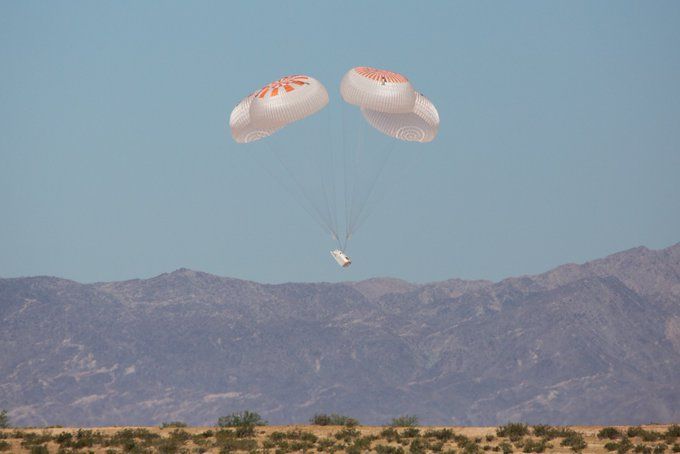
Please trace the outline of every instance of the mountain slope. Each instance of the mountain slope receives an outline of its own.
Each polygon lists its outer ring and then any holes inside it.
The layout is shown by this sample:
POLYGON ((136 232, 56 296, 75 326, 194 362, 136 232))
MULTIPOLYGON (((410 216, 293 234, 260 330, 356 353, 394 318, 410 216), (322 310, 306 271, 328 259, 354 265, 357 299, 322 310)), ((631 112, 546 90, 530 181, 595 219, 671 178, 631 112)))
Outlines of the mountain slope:
POLYGON ((515 420, 561 424, 633 423, 680 420, 680 244, 659 251, 637 248, 581 265, 564 265, 541 275, 510 278, 499 282, 455 280, 419 285, 392 279, 374 279, 355 283, 266 285, 183 269, 146 280, 87 284, 49 277, 0 279, 0 408, 8 408, 13 421, 19 424, 150 424, 177 419, 196 424, 213 423, 218 416, 242 409, 256 410, 272 423, 304 422, 315 412, 350 413, 365 423, 382 423, 401 413, 417 413, 427 423, 486 425, 515 420))

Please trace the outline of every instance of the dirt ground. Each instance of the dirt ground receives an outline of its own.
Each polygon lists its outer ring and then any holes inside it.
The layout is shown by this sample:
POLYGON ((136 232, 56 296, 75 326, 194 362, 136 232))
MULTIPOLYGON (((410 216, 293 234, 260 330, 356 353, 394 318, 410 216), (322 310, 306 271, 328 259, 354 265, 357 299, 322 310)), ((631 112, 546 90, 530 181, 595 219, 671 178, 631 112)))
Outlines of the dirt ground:
MULTIPOLYGON (((517 452, 569 453, 576 451, 569 446, 562 446, 560 437, 548 440, 542 451, 525 451, 526 440, 538 441, 542 438, 531 433, 512 443, 509 438, 497 436, 497 427, 418 426, 419 434, 414 436, 405 436, 407 428, 395 428, 402 438, 394 440, 385 435, 385 426, 358 426, 354 428, 357 432, 342 432, 348 428, 340 426, 289 425, 256 427, 254 437, 236 437, 229 430, 222 433, 221 439, 216 436, 220 428, 212 427, 171 427, 167 428, 126 426, 79 428, 17 428, 0 430, 0 451, 10 452, 47 453, 87 452, 94 453, 155 452, 198 453, 241 452, 269 453, 273 454, 286 452, 393 453, 441 452, 445 453, 502 452, 501 443, 506 443, 505 448, 517 452), (93 437, 93 442, 88 446, 71 445, 58 435, 70 432, 72 441, 93 437), (436 441, 434 432, 449 428, 457 438, 436 441), (126 429, 141 430, 139 437, 132 436, 126 429), (348 438, 337 438, 344 433, 348 434, 348 438)), ((627 452, 680 452, 680 438, 667 438, 646 442, 640 437, 629 437, 630 445, 627 452)), ((603 447, 610 442, 620 442, 622 438, 601 439, 596 435, 605 426, 568 426, 574 431, 582 435, 588 446, 577 452, 592 453, 613 452, 603 447)), ((640 427, 646 431, 661 434, 667 433, 670 425, 645 425, 640 427)), ((625 436, 628 426, 609 426, 617 429, 625 436)))

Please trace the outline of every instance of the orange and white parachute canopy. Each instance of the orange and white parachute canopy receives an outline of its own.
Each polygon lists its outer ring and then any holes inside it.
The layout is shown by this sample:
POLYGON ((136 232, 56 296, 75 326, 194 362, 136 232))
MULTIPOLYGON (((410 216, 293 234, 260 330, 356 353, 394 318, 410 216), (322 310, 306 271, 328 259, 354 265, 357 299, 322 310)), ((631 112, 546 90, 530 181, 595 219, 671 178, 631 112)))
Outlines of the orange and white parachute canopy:
POLYGON ((370 125, 384 134, 403 141, 424 142, 430 142, 436 137, 439 127, 439 116, 437 110, 430 100, 420 93, 416 93, 416 100, 412 112, 406 113, 387 113, 369 109, 362 107, 361 110, 364 117, 370 125))
POLYGON ((356 67, 349 70, 342 79, 340 89, 341 95, 347 103, 373 110, 392 113, 407 113, 412 111, 415 103, 416 93, 407 78, 400 74, 385 70, 368 67, 356 67))
POLYGON ((250 107, 255 95, 249 95, 239 102, 236 107, 232 110, 229 121, 233 139, 239 143, 249 143, 261 139, 270 135, 275 132, 278 128, 272 128, 258 127, 255 123, 251 121, 250 112, 250 107))
POLYGON ((279 129, 313 114, 324 108, 328 102, 328 94, 323 84, 310 76, 302 75, 293 75, 284 77, 268 84, 259 90, 243 99, 231 112, 229 124, 235 141, 241 143, 246 143, 261 139, 274 133, 279 129))

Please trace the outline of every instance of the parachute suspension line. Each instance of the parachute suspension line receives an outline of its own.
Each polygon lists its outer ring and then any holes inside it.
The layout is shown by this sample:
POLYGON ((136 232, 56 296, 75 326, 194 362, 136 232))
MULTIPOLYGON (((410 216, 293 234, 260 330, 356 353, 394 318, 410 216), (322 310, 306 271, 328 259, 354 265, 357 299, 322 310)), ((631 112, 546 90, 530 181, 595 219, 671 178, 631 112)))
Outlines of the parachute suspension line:
MULTIPOLYGON (((305 162, 310 163, 315 169, 312 179, 316 182, 311 186, 305 188, 297 177, 296 179, 305 195, 328 227, 328 229, 334 239, 338 238, 338 227, 332 209, 328 186, 326 179, 328 171, 323 148, 327 148, 327 141, 324 136, 317 134, 304 135, 305 139, 295 145, 296 150, 300 150, 305 162), (315 203, 313 196, 319 197, 315 203)), ((285 162, 281 163, 288 169, 291 176, 295 178, 295 174, 285 162)), ((328 116, 328 110, 319 114, 328 116)), ((322 130, 324 122, 322 121, 318 128, 322 130)))
POLYGON ((320 224, 324 230, 331 234, 333 237, 337 237, 337 233, 326 216, 325 218, 322 211, 307 192, 304 187, 284 159, 283 160, 279 154, 276 154, 278 160, 289 176, 297 186, 300 194, 305 198, 316 214, 320 224))
MULTIPOLYGON (((286 172, 297 188, 298 197, 296 197, 302 207, 317 223, 322 229, 337 238, 337 233, 324 217, 321 211, 304 189, 304 187, 286 163, 284 159, 282 159, 279 153, 274 152, 271 146, 268 142, 264 141, 269 153, 276 156, 279 163, 286 171, 286 172), (306 206, 299 197, 301 195, 308 202, 309 206, 306 206)), ((275 179, 295 197, 295 192, 291 188, 278 178, 262 164, 275 179)))
MULTIPOLYGON (((323 138, 319 138, 316 142, 310 149, 315 156, 313 158, 317 164, 319 180, 320 180, 324 199, 324 205, 326 212, 329 225, 330 224, 333 237, 337 240, 338 234, 338 227, 336 217, 332 208, 326 180, 329 170, 324 164, 324 153, 318 148, 329 148, 328 135, 325 135, 326 141, 323 140, 323 138)), ((329 109, 321 115, 325 115, 329 118, 326 124, 330 125, 329 109)), ((328 134, 331 131, 327 131, 328 134)))
POLYGON ((369 217, 371 213, 371 210, 367 208, 372 197, 377 184, 393 153, 396 145, 396 141, 391 141, 383 148, 384 154, 375 172, 368 180, 370 185, 364 197, 359 204, 356 216, 353 216, 353 222, 350 226, 350 235, 356 231, 369 217))
POLYGON ((357 180, 361 180, 358 176, 361 169, 369 166, 361 166, 360 163, 366 159, 362 158, 366 152, 365 149, 365 144, 367 132, 367 122, 363 121, 360 121, 359 132, 357 135, 356 146, 352 148, 352 157, 353 155, 351 174, 352 178, 351 185, 351 190, 349 202, 349 209, 346 213, 347 225, 345 234, 346 242, 348 242, 354 232, 353 225, 355 223, 354 216, 356 208, 356 200, 358 199, 357 188, 357 180))
MULTIPOLYGON (((331 110, 327 108, 326 113, 327 120, 326 125, 326 133, 322 136, 326 138, 326 142, 322 144, 327 149, 330 160, 330 168, 325 169, 330 176, 331 180, 331 202, 330 207, 332 216, 332 220, 335 231, 337 232, 339 227, 337 213, 337 193, 335 169, 335 159, 334 142, 332 136, 332 121, 331 110)), ((339 241, 336 234, 336 239, 339 241)))
MULTIPOLYGON (((263 163, 268 160, 263 160, 259 153, 254 152, 255 158, 259 166, 265 170, 273 180, 277 181, 277 183, 287 191, 291 196, 297 200, 299 204, 304 210, 319 226, 322 230, 326 231, 326 225, 311 211, 307 205, 303 203, 296 192, 291 186, 287 184, 274 172, 268 166, 263 163)), ((268 150, 272 149, 268 146, 267 146, 268 150)))
POLYGON ((343 179, 344 201, 344 212, 345 230, 341 245, 341 250, 346 250, 349 237, 348 233, 349 229, 350 196, 349 190, 350 184, 348 180, 351 177, 349 169, 350 163, 348 163, 349 149, 352 149, 348 145, 347 137, 348 125, 347 113, 348 108, 346 103, 342 103, 342 115, 341 122, 342 126, 341 143, 341 147, 340 151, 342 155, 343 163, 343 179))

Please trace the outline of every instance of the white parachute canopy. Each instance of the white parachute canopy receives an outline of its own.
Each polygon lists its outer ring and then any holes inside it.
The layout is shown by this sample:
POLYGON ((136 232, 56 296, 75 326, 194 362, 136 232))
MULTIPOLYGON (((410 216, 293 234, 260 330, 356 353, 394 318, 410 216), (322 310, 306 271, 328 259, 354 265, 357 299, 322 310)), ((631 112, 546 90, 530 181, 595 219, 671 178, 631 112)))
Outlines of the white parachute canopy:
POLYGON ((376 129, 384 134, 403 141, 422 142, 430 142, 436 137, 439 127, 439 115, 434 105, 422 94, 416 92, 416 100, 412 112, 404 113, 390 113, 373 110, 363 107, 361 109, 363 115, 367 122, 376 129))
POLYGON ((328 103, 328 94, 324 86, 317 79, 304 75, 294 75, 284 77, 266 85, 261 89, 243 99, 231 112, 229 124, 235 141, 239 143, 249 143, 266 137, 289 124, 305 118, 323 109, 328 103))
POLYGON ((347 103, 359 106, 366 121, 381 133, 400 140, 415 142, 430 142, 436 137, 439 126, 439 116, 436 108, 425 96, 415 91, 411 84, 405 76, 391 71, 367 67, 357 67, 349 70, 342 79, 340 90, 342 97, 347 103))
POLYGON ((239 143, 247 143, 255 141, 268 136, 275 132, 278 128, 272 128, 258 127, 255 123, 251 121, 250 112, 250 107, 255 95, 249 95, 240 102, 232 111, 230 117, 229 124, 232 132, 232 136, 235 141, 239 143))
POLYGON ((368 67, 357 67, 349 70, 344 76, 341 82, 340 91, 343 98, 347 103, 381 112, 402 113, 412 112, 416 98, 416 93, 407 78, 400 74, 394 72, 368 67))

